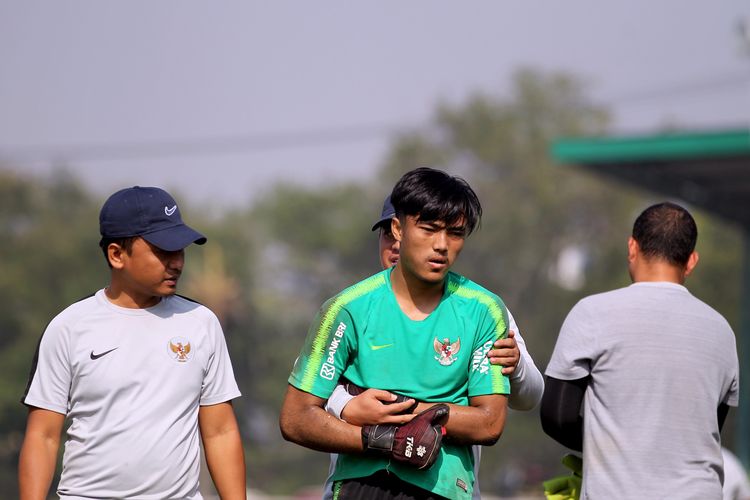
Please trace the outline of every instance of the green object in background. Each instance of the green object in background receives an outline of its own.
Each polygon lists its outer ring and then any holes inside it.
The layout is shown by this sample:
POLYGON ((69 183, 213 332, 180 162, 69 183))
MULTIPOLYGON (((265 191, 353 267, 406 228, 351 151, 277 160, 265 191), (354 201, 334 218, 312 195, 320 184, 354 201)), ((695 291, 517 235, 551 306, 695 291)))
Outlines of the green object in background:
POLYGON ((545 497, 549 500, 578 500, 580 496, 582 481, 582 458, 572 454, 566 454, 562 459, 562 464, 572 471, 572 475, 562 476, 558 476, 545 481, 543 483, 545 497))

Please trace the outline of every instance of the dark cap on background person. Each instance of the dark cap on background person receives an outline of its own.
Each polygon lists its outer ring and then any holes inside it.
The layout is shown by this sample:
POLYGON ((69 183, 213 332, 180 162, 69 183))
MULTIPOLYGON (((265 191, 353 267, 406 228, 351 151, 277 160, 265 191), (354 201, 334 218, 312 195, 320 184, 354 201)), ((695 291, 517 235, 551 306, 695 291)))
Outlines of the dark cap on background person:
POLYGON ((103 240, 134 237, 138 236, 155 246, 166 251, 177 251, 183 249, 192 243, 205 244, 207 238, 185 224, 182 220, 180 211, 176 202, 170 194, 160 188, 135 186, 118 191, 110 196, 103 205, 99 215, 100 231, 103 240))
POLYGON ((390 195, 388 195, 384 201, 382 210, 380 218, 372 227, 372 231, 378 229, 386 224, 390 225, 390 221, 395 215, 395 210, 392 204, 390 195))

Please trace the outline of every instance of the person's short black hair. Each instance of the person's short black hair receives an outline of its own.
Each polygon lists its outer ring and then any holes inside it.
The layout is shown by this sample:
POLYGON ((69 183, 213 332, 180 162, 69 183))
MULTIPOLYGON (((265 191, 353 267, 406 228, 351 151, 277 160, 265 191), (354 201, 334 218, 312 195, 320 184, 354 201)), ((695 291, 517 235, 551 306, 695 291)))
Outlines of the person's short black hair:
POLYGON ((450 226, 463 221, 467 236, 480 224, 482 212, 481 204, 476 194, 466 181, 459 177, 450 175, 442 171, 427 167, 421 167, 405 173, 394 187, 390 197, 397 217, 408 216, 415 216, 418 220, 428 222, 441 221, 450 226))
POLYGON ((684 208, 674 203, 668 202, 663 202, 649 207, 640 214, 634 223, 632 236, 639 246, 642 254, 647 257, 653 257, 663 259, 674 265, 685 266, 696 245, 697 237, 697 226, 691 214, 684 208))
POLYGON ((103 253, 108 266, 111 270, 112 266, 108 258, 108 246, 113 243, 117 244, 126 251, 129 256, 131 254, 134 240, 139 237, 135 236, 136 237, 112 238, 101 238, 99 245, 103 253))

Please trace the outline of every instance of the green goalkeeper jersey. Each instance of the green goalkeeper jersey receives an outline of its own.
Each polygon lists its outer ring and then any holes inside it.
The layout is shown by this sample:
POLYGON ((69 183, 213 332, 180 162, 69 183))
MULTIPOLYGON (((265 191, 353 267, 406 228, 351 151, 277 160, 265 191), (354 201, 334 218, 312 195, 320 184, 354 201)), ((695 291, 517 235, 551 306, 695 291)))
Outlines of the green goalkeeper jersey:
MULTIPOLYGON (((390 276, 392 269, 387 269, 344 290, 323 305, 310 328, 304 346, 289 378, 289 383, 299 389, 325 399, 329 397, 342 376, 359 386, 396 392, 421 401, 469 405, 469 397, 493 394, 510 394, 509 379, 501 373, 501 367, 490 364, 486 356, 495 340, 507 334, 507 311, 500 298, 464 277, 451 272, 446 277, 444 293, 440 303, 428 317, 420 321, 411 320, 400 310, 391 286, 390 276)), ((471 447, 444 443, 437 461, 430 469, 421 471, 384 457, 340 454, 333 480, 368 476, 381 469, 386 469, 404 480, 433 493, 450 498, 471 498, 474 480, 471 447)))

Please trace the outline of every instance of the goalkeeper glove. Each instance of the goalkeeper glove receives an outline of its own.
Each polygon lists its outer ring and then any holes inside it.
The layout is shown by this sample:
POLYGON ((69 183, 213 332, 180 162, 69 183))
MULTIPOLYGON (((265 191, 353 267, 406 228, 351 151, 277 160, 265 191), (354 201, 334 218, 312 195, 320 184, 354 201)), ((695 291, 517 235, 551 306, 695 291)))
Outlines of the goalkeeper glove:
POLYGON ((449 414, 449 407, 445 404, 437 404, 418 414, 409 422, 400 426, 391 424, 371 425, 362 427, 362 437, 364 449, 368 452, 375 452, 387 455, 398 461, 415 467, 420 470, 429 468, 437 459, 449 414))

